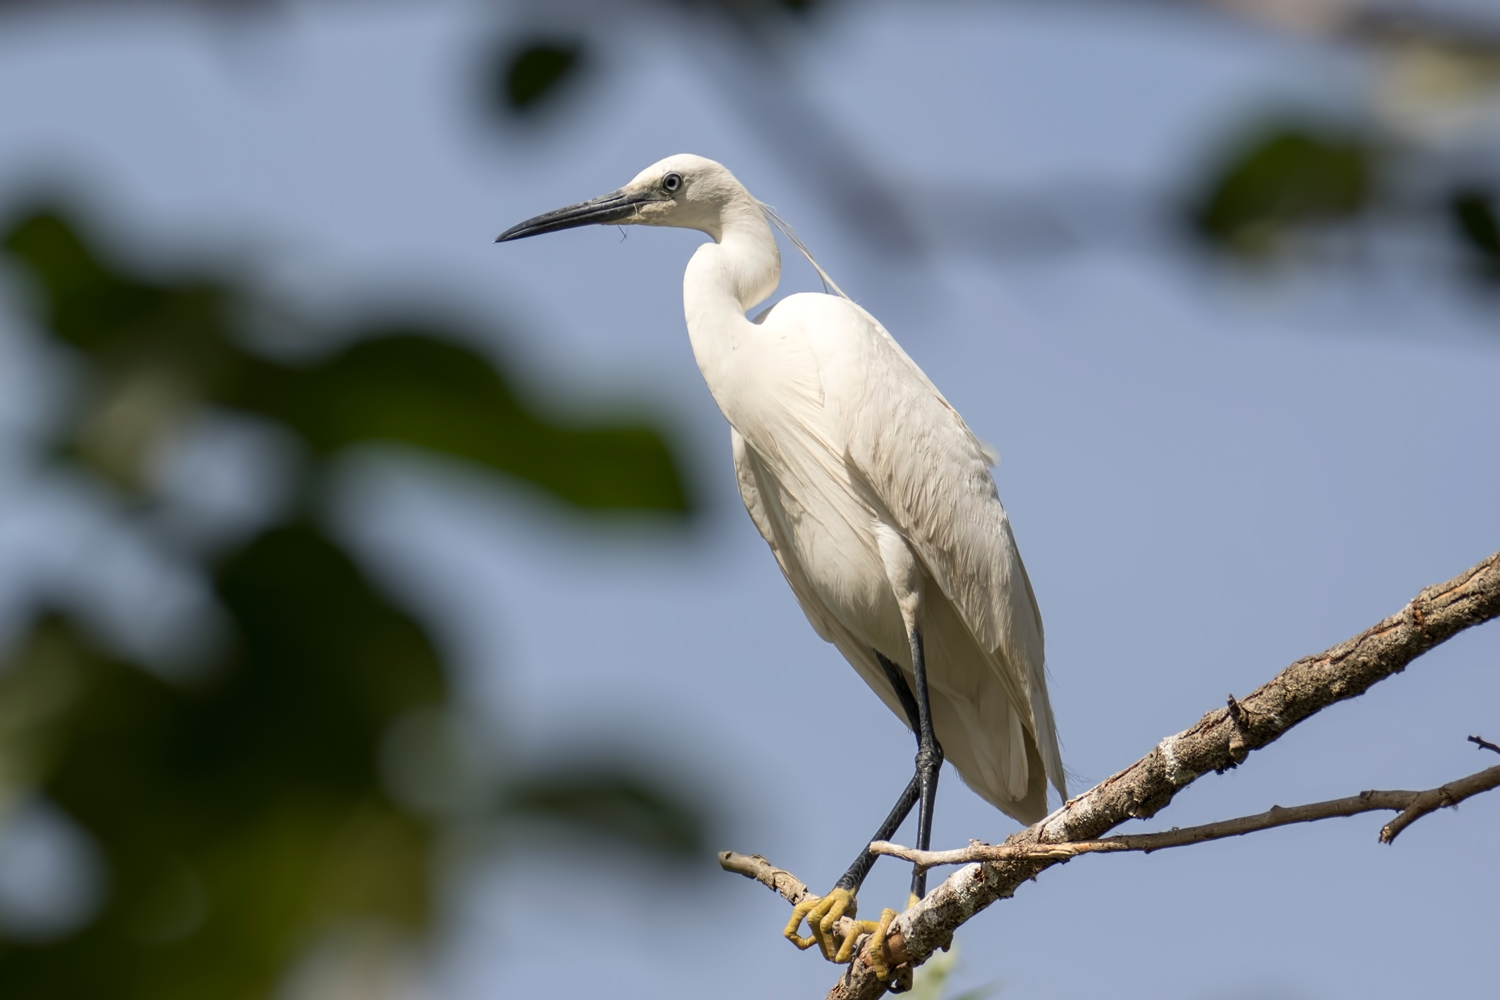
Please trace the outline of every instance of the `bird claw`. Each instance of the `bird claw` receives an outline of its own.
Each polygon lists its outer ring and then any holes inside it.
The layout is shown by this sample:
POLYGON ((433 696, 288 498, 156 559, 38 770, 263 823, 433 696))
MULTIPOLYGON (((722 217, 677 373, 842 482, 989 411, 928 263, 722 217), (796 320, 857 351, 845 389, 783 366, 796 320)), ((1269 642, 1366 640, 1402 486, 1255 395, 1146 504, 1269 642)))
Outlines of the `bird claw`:
POLYGON ((800 949, 806 950, 816 944, 826 959, 841 965, 852 960, 858 940, 867 933, 873 935, 870 950, 872 966, 882 981, 890 978, 886 938, 891 922, 898 914, 892 909, 883 910, 879 921, 861 921, 856 919, 856 901, 854 893, 844 888, 835 888, 824 897, 811 896, 796 904, 783 935, 800 949), (836 932, 837 923, 844 915, 852 918, 848 932, 840 942, 836 932), (798 932, 805 918, 809 929, 809 936, 804 938, 798 932))
POLYGON ((889 964, 889 954, 887 946, 887 937, 891 923, 898 914, 894 909, 884 908, 880 918, 872 932, 872 936, 869 946, 871 964, 879 979, 888 982, 892 979, 892 971, 889 964))
POLYGON ((783 935, 800 949, 805 950, 817 944, 827 960, 834 960, 835 953, 829 941, 829 935, 839 918, 846 913, 853 918, 856 906, 854 895, 844 888, 835 888, 824 896, 808 896, 795 906, 783 935), (810 932, 808 938, 801 937, 798 932, 805 918, 810 932))

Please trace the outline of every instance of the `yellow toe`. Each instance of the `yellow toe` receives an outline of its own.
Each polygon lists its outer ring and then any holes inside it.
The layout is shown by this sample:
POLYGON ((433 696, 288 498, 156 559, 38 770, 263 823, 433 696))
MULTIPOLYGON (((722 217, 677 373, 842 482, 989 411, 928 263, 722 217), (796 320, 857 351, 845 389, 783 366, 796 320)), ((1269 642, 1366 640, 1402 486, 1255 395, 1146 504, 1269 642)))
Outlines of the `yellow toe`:
POLYGON ((873 969, 882 981, 890 981, 891 972, 886 942, 890 926, 898 914, 893 909, 887 908, 882 911, 880 919, 874 926, 869 949, 873 969))
POLYGON ((825 958, 838 964, 846 964, 854 958, 859 940, 866 934, 873 935, 870 951, 874 968, 881 979, 889 979, 891 973, 885 940, 891 923, 898 914, 892 909, 883 910, 879 921, 860 921, 855 919, 857 906, 855 894, 846 889, 836 888, 823 897, 808 897, 795 906, 791 917, 783 932, 785 937, 804 950, 816 944, 825 958), (840 937, 837 928, 839 920, 846 916, 852 919, 847 933, 840 937), (810 935, 804 938, 798 933, 805 919, 810 935))
POLYGON ((810 917, 820 901, 821 897, 809 896, 795 906, 792 915, 783 932, 785 937, 801 950, 805 950, 817 942, 814 937, 803 938, 799 934, 800 925, 804 918, 809 918, 809 926, 810 930, 814 927, 817 917, 810 917))

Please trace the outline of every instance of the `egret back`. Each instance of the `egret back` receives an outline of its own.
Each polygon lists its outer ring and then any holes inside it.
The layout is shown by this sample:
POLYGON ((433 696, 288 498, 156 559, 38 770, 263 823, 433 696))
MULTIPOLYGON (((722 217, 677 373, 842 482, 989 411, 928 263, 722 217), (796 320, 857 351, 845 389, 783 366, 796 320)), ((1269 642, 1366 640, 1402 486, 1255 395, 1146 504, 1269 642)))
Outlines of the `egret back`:
POLYGON ((1046 778, 1067 794, 1047 690, 1040 614, 988 467, 995 457, 873 317, 851 302, 828 295, 793 295, 763 314, 756 323, 763 345, 791 346, 803 382, 814 365, 820 406, 813 412, 807 392, 791 427, 785 419, 770 434, 767 420, 725 410, 736 430, 736 467, 747 508, 816 631, 835 645, 899 717, 905 717, 873 653, 876 649, 909 672, 910 658, 895 603, 863 599, 870 588, 850 579, 864 563, 844 551, 831 559, 820 536, 836 534, 873 552, 875 523, 896 529, 919 559, 926 578, 921 617, 938 740, 967 783, 1004 812, 1029 821, 1044 815, 1046 778), (833 488, 845 493, 836 503, 815 495, 833 488), (815 460, 817 476, 798 469, 815 460))

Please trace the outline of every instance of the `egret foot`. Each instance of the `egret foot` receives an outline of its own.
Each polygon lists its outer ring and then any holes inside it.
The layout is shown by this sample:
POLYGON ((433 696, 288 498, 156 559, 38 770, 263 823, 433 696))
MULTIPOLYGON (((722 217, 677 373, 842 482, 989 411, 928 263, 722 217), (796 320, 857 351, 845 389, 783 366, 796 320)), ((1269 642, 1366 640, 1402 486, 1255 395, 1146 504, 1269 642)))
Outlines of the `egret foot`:
POLYGON ((888 978, 889 972, 886 961, 885 938, 891 922, 897 915, 896 910, 883 909, 880 921, 861 921, 856 918, 856 898, 850 890, 840 887, 821 897, 809 897, 796 905, 783 934, 802 950, 817 944, 826 959, 839 964, 848 963, 853 957, 856 943, 863 934, 875 934, 872 950, 877 973, 883 978, 888 978), (847 934, 840 942, 836 932, 837 922, 846 915, 852 920, 847 934), (805 938, 797 934, 804 918, 808 924, 810 935, 805 938))
MULTIPOLYGON (((838 886, 824 896, 810 896, 796 905, 783 934, 801 950, 817 944, 827 960, 836 961, 836 955, 844 950, 849 940, 864 932, 863 929, 853 929, 841 947, 835 948, 834 928, 842 916, 855 917, 857 905, 854 892, 838 886), (807 922, 810 934, 805 938, 797 934, 804 918, 807 922)), ((863 923, 855 920, 856 925, 863 923)))
POLYGON ((885 908, 873 931, 870 946, 871 964, 878 978, 888 983, 892 978, 886 941, 890 925, 898 914, 893 909, 885 908))

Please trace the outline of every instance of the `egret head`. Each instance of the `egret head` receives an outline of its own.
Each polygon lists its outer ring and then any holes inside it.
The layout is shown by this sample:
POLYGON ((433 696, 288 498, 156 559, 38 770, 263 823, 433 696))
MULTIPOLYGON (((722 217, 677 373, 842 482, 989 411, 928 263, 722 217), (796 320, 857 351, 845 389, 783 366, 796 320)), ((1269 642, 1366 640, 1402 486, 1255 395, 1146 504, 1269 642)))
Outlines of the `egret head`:
POLYGON ((495 241, 503 242, 586 225, 649 225, 696 229, 719 240, 726 212, 750 208, 759 213, 759 205, 725 167, 714 161, 691 154, 676 154, 646 168, 622 188, 599 197, 536 216, 506 230, 495 241))

